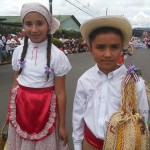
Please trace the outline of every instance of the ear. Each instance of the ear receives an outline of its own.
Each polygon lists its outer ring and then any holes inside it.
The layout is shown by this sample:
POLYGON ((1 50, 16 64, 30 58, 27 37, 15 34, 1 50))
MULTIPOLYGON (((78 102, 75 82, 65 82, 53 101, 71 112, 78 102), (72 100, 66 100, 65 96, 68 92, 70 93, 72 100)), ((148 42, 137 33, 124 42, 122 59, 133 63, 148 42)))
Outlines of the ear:
POLYGON ((124 48, 123 44, 121 47, 121 52, 123 52, 124 48))
POLYGON ((92 46, 90 46, 92 45, 88 46, 89 51, 91 54, 92 56, 93 54, 92 46))
POLYGON ((88 48, 90 52, 92 52, 92 48, 91 45, 88 45, 88 48))

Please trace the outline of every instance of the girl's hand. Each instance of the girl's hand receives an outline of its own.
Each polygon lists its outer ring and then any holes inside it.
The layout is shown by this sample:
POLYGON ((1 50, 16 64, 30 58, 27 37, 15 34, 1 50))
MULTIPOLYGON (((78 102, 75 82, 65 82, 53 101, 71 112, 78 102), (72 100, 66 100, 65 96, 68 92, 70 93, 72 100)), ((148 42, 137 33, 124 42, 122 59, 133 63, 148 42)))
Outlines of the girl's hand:
POLYGON ((68 135, 65 127, 63 127, 59 126, 59 136, 64 142, 64 146, 67 144, 68 140, 68 135))

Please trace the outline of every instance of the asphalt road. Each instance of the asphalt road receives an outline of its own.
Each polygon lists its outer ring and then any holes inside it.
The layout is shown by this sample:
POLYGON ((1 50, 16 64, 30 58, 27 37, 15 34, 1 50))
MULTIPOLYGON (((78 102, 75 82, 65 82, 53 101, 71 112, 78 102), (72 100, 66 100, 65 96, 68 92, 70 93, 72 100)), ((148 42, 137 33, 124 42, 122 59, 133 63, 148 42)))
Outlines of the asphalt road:
MULTIPOLYGON (((68 57, 70 61, 72 66, 72 70, 69 73, 66 78, 67 100, 67 128, 69 136, 69 142, 70 150, 73 150, 72 137, 71 139, 72 129, 72 111, 74 95, 76 87, 77 80, 82 74, 84 72, 90 67, 94 65, 94 62, 89 52, 85 52, 87 53, 72 54, 74 55, 68 55, 68 57)), ((9 89, 11 88, 12 82, 12 72, 11 65, 9 64, 5 65, 1 65, 0 68, 0 125, 1 127, 3 122, 4 122, 7 111, 7 106, 9 99, 9 89)), ((129 58, 125 61, 128 62, 130 61, 133 64, 142 69, 143 77, 150 82, 150 70, 148 66, 150 65, 150 49, 137 49, 132 57, 129 58)))

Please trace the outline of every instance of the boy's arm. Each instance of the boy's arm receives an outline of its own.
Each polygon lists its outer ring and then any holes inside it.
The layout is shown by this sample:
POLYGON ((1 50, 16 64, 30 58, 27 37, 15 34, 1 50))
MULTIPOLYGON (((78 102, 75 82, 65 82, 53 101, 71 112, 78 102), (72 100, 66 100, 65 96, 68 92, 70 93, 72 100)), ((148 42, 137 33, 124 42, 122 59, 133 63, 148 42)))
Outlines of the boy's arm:
POLYGON ((144 121, 147 123, 149 115, 149 107, 147 95, 145 85, 144 80, 140 78, 140 80, 137 84, 138 98, 138 102, 139 108, 141 113, 144 118, 144 121))
POLYGON ((72 119, 73 129, 73 134, 72 134, 74 145, 74 150, 82 150, 82 144, 84 136, 84 128, 85 124, 84 119, 84 115, 86 108, 86 96, 85 91, 83 87, 82 82, 79 80, 77 84, 77 87, 74 100, 73 109, 73 115, 72 119))

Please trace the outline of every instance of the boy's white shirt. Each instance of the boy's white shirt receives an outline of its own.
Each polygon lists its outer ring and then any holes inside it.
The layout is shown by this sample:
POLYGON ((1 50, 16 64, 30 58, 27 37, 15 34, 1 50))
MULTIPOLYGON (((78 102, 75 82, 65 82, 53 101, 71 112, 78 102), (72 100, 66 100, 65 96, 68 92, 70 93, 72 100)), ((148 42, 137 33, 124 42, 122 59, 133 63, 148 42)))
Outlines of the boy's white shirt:
MULTIPOLYGON (((82 143, 84 136, 84 127, 85 123, 92 132, 97 138, 104 139, 107 127, 107 124, 109 120, 112 115, 113 114, 119 110, 120 103, 121 101, 121 97, 122 83, 124 78, 127 71, 126 67, 123 64, 121 67, 114 71, 108 74, 108 76, 107 76, 99 70, 97 64, 96 65, 84 73, 79 79, 77 85, 77 87, 74 100, 73 113, 73 132, 74 150, 82 150, 82 143)), ((147 98, 145 87, 143 79, 140 78, 140 81, 136 83, 136 87, 138 102, 139 107, 146 121, 148 120, 148 112, 149 108, 147 98)))

